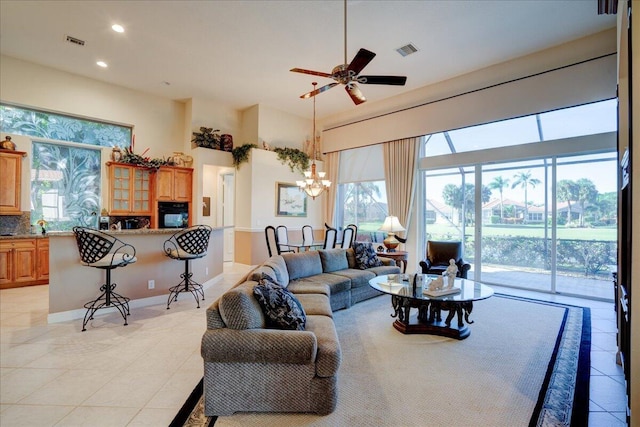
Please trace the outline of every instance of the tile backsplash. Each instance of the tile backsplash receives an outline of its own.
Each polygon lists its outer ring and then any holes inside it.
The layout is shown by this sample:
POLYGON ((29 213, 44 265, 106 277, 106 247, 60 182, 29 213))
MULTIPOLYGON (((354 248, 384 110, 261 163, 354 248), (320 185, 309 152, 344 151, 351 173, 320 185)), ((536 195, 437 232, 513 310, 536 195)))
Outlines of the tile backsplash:
POLYGON ((22 234, 30 234, 30 212, 22 212, 22 215, 4 215, 0 216, 0 235, 13 234, 19 235, 22 234))

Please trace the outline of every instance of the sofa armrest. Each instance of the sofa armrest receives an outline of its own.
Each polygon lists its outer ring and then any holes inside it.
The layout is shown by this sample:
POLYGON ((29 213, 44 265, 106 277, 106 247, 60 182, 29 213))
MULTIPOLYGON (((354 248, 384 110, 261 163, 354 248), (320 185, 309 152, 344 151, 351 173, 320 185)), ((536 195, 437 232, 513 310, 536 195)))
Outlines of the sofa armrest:
POLYGON ((275 363, 304 365, 315 362, 317 351, 317 340, 314 333, 307 331, 302 331, 267 329, 253 329, 237 330, 226 328, 209 330, 204 333, 201 343, 201 355, 205 362, 240 363, 275 363))
POLYGON ((470 263, 469 263, 462 259, 459 259, 456 264, 457 264, 458 268, 458 276, 462 278, 467 278, 467 273, 470 269, 471 267, 470 263))
POLYGON ((432 266, 431 262, 427 259, 420 261, 419 265, 421 266, 423 275, 424 274, 428 274, 428 272, 431 268, 432 266))

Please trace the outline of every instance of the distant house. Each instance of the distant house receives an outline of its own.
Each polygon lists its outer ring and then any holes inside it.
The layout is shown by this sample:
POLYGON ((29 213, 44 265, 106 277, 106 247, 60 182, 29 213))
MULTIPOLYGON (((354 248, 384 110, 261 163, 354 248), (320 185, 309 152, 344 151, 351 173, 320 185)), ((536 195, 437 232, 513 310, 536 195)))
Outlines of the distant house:
POLYGON ((451 223, 454 217, 453 213, 454 209, 442 202, 436 200, 428 199, 427 198, 426 203, 425 218, 426 224, 432 224, 451 223))
MULTIPOLYGON (((503 206, 504 216, 502 220, 502 224, 519 224, 524 222, 525 210, 525 204, 508 199, 504 199, 503 206)), ((482 224, 491 224, 500 223, 500 199, 494 199, 484 204, 482 210, 482 224)), ((547 206, 549 211, 545 212, 545 205, 540 206, 530 205, 527 210, 527 223, 531 224, 544 223, 545 213, 550 216, 551 212, 551 206, 547 206)), ((568 202, 558 202, 556 207, 557 209, 558 217, 566 219, 569 206, 568 202)), ((574 202, 571 205, 571 221, 578 221, 582 210, 578 203, 574 202)))

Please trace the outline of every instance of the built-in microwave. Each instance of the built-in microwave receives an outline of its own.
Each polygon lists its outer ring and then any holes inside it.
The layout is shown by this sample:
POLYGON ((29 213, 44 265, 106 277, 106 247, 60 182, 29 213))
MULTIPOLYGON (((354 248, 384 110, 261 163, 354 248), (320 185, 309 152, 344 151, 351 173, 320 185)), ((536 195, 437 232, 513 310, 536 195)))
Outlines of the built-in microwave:
POLYGON ((188 227, 188 203, 172 202, 158 202, 158 228, 181 228, 188 227))

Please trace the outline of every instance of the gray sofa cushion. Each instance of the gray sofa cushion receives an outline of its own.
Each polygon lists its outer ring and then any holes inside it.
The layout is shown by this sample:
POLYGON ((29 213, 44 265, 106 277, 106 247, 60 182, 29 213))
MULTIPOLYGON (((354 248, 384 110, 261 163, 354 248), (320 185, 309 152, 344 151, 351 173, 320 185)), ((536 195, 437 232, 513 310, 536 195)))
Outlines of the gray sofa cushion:
POLYGON ((282 255, 286 265, 289 275, 289 281, 293 280, 321 274, 323 273, 322 264, 319 253, 318 251, 309 251, 302 253, 287 253, 282 255))
POLYGON ((291 282, 287 288, 292 292, 297 295, 302 294, 320 294, 329 297, 331 296, 331 292, 329 286, 325 284, 321 283, 313 282, 302 282, 299 280, 295 280, 297 281, 291 282))
MULTIPOLYGON (((395 262, 391 265, 385 265, 378 267, 374 267, 367 269, 367 271, 372 272, 377 276, 388 274, 398 274, 401 272, 400 267, 396 266, 395 262)), ((393 262, 393 260, 389 259, 389 260, 393 262)))
POLYGON ((253 289, 257 282, 253 281, 248 281, 224 293, 220 298, 219 309, 221 317, 225 324, 232 329, 243 329, 266 328, 266 321, 262 309, 253 294, 253 289))
POLYGON ((279 285, 278 276, 272 267, 263 265, 261 265, 252 271, 249 277, 249 280, 257 281, 258 282, 264 278, 266 278, 270 281, 279 285))
POLYGON ((207 329, 215 329, 222 328, 226 327, 226 326, 220 314, 219 307, 219 300, 216 300, 207 308, 206 313, 207 329))
POLYGON ((294 281, 290 284, 297 283, 307 283, 324 284, 328 286, 330 290, 330 295, 336 294, 342 291, 349 290, 351 287, 351 282, 348 278, 331 273, 322 273, 307 277, 301 278, 294 281))
POLYGON ((262 264, 273 269, 276 275, 276 280, 278 284, 284 287, 288 286, 290 279, 289 273, 286 265, 284 259, 279 255, 271 257, 262 264))
POLYGON ((307 316, 314 315, 324 315, 329 317, 333 317, 333 313, 331 309, 330 302, 329 298, 325 295, 317 294, 296 294, 296 298, 299 300, 303 307, 307 316))
POLYGON ((349 268, 346 253, 346 249, 336 248, 337 249, 321 250, 318 251, 321 259, 323 270, 326 273, 330 273, 332 272, 349 268))
POLYGON ((377 275, 373 272, 368 270, 350 269, 344 269, 339 271, 335 271, 331 274, 333 274, 345 277, 350 279, 351 283, 351 289, 356 288, 364 286, 369 286, 369 280, 375 277, 377 275))

